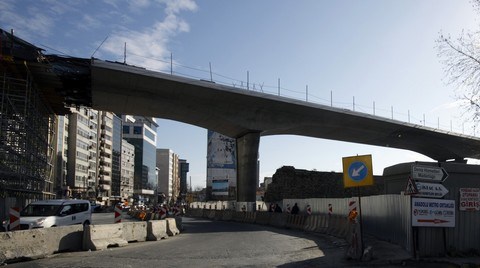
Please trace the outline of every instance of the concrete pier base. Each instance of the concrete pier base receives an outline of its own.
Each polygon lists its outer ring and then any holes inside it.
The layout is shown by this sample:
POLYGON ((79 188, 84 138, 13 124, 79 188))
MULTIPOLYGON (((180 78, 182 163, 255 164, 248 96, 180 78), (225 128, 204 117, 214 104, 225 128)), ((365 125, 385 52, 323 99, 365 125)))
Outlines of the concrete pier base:
POLYGON ((258 155, 260 136, 260 132, 252 132, 236 139, 237 155, 237 201, 242 202, 252 202, 256 201, 257 178, 258 174, 258 155))

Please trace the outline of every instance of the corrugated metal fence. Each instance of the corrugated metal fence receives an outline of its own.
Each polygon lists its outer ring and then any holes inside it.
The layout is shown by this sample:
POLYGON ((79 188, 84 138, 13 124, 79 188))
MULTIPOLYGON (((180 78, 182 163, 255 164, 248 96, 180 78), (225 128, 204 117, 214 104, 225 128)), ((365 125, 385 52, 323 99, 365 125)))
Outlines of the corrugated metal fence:
POLYGON ((412 247, 411 209, 409 196, 397 195, 383 195, 379 196, 362 197, 361 203, 362 207, 363 227, 364 232, 373 235, 382 239, 402 246, 410 252, 413 252, 412 247))
MULTIPOLYGON (((363 227, 364 232, 375 236, 382 239, 402 246, 410 252, 412 252, 411 214, 410 209, 410 197, 401 195, 379 195, 377 196, 369 196, 361 198, 361 204, 363 227)), ((329 205, 331 205, 333 215, 342 215, 347 216, 349 212, 348 204, 350 200, 354 200, 358 202, 358 197, 348 198, 343 199, 339 198, 305 199, 286 199, 282 201, 285 208, 289 203, 291 207, 295 202, 303 212, 308 204, 311 206, 313 214, 327 214, 329 205)))

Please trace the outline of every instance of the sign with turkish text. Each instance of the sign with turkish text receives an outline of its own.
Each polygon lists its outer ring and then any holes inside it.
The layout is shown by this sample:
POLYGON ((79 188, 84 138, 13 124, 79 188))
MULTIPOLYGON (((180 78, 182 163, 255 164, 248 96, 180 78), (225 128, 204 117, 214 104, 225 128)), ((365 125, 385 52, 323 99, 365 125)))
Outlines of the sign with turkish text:
POLYGON ((448 174, 443 167, 429 166, 413 164, 412 167, 411 175, 413 180, 420 180, 432 182, 443 182, 448 176, 448 174))
POLYGON ((449 192, 447 188, 445 188, 442 184, 436 183, 419 182, 415 182, 418 191, 415 195, 415 196, 420 197, 441 198, 443 197, 449 192))
POLYGON ((455 227, 455 200, 434 199, 424 198, 418 198, 414 197, 412 200, 412 226, 423 227, 455 227))
POLYGON ((459 191, 460 195, 459 196, 459 210, 462 211, 479 211, 480 209, 480 188, 460 188, 459 191))
POLYGON ((372 155, 364 155, 362 156, 358 156, 346 157, 342 158, 343 168, 343 174, 344 188, 352 187, 367 186, 373 185, 373 180, 372 155))

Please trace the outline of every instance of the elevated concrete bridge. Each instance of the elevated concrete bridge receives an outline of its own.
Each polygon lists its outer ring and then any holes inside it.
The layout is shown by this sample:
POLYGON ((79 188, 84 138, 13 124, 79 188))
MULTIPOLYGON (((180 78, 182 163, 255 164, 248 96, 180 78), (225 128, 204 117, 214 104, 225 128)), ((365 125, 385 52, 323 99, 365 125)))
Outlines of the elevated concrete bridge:
POLYGON ((92 108, 126 114, 135 114, 176 120, 212 130, 237 139, 237 193, 238 201, 248 202, 255 201, 257 162, 260 136, 290 134, 411 150, 425 155, 438 161, 455 160, 460 161, 466 158, 480 158, 480 138, 467 136, 351 111, 232 87, 208 82, 170 75, 116 63, 94 60, 91 64, 91 86, 92 108))

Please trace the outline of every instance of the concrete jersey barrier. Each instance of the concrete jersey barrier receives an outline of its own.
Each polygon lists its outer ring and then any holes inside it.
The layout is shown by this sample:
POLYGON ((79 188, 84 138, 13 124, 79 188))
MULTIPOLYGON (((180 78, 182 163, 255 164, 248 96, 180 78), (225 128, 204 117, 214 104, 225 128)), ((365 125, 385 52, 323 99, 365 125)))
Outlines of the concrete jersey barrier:
POLYGON ((125 246, 129 243, 124 239, 123 228, 123 224, 107 224, 103 225, 93 225, 85 226, 84 232, 83 243, 83 250, 104 250, 111 246, 116 246, 120 247, 125 246))
POLYGON ((58 252, 67 251, 78 251, 82 249, 83 227, 82 225, 76 225, 74 226, 66 226, 51 228, 43 228, 10 232, 6 232, 0 233, 0 264, 13 260, 24 258, 41 258, 58 252))
POLYGON ((166 219, 167 225, 167 234, 170 236, 174 236, 180 233, 176 225, 176 222, 174 218, 168 218, 166 219))
POLYGON ((165 220, 153 220, 155 221, 151 221, 147 222, 147 240, 150 241, 155 241, 168 238, 167 229, 167 221, 165 220))
POLYGON ((128 222, 120 223, 124 226, 122 226, 123 234, 123 239, 127 241, 128 242, 142 242, 146 241, 147 235, 147 222, 128 222))

